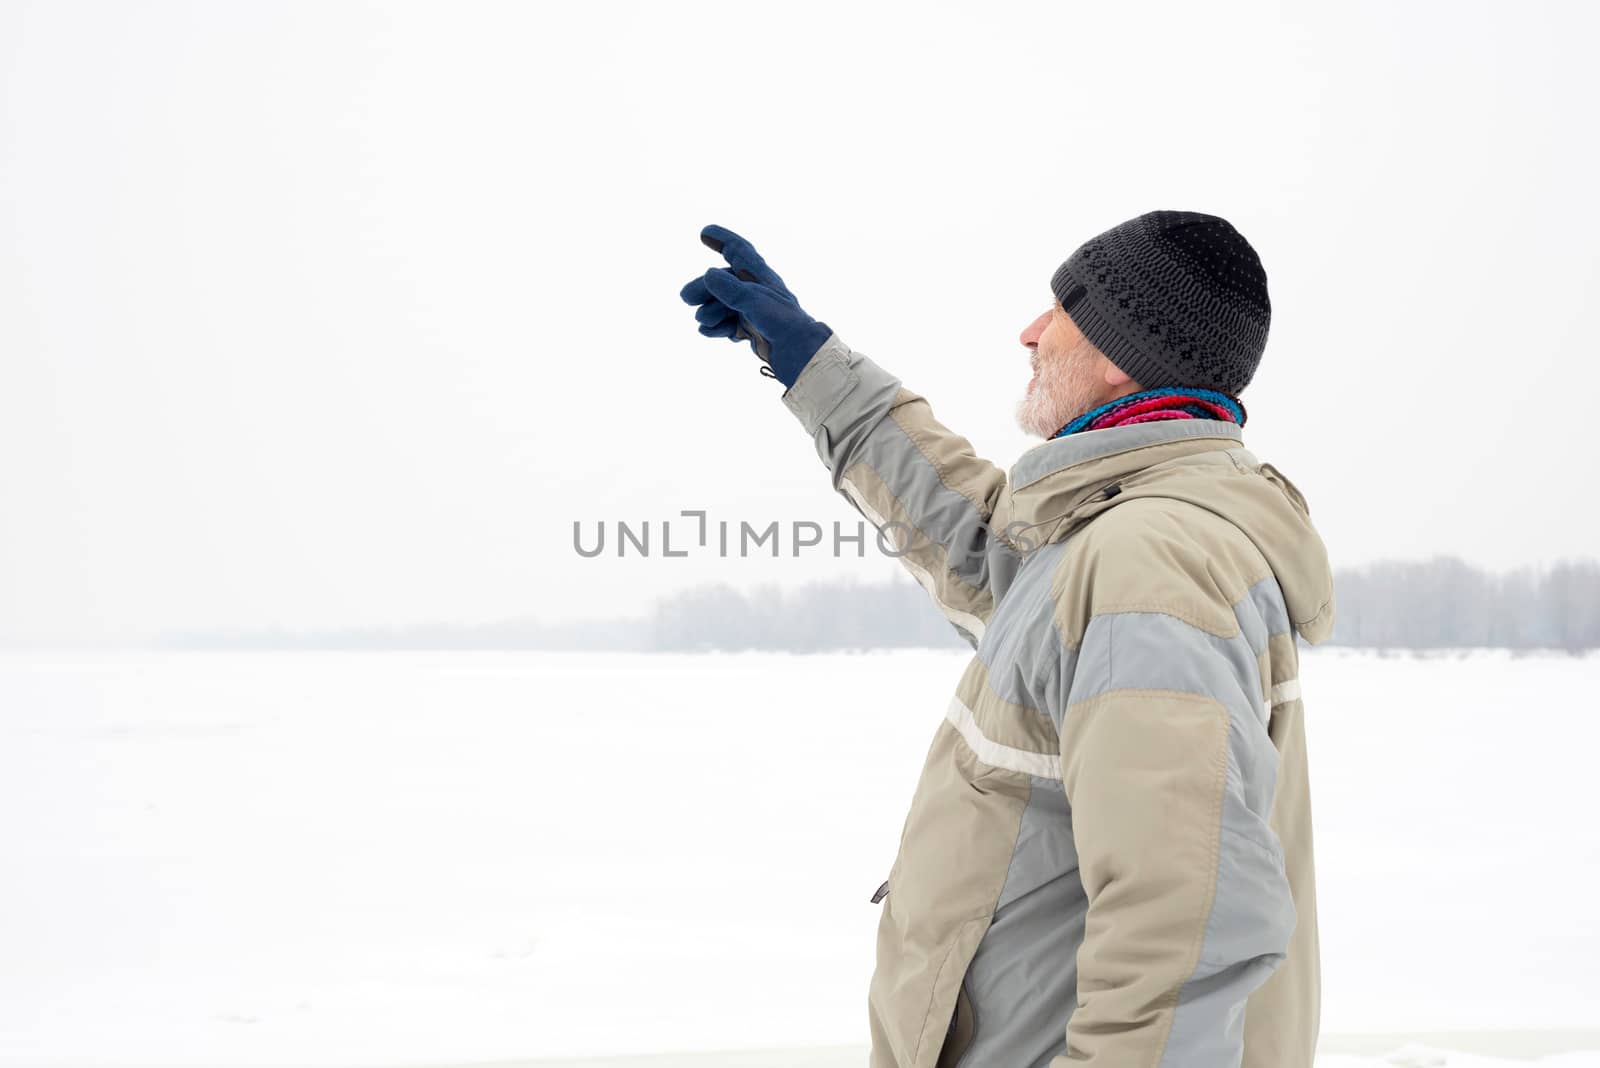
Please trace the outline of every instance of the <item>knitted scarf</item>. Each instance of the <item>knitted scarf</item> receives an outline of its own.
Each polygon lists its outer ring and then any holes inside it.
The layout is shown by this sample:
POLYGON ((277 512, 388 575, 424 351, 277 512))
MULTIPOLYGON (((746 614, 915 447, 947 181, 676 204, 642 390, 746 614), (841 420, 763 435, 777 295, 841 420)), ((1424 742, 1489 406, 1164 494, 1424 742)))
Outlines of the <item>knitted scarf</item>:
POLYGON ((1199 388, 1159 387, 1132 393, 1097 407, 1072 420, 1052 437, 1057 438, 1077 432, 1151 421, 1175 419, 1215 419, 1229 421, 1242 426, 1247 416, 1241 401, 1220 392, 1199 388))

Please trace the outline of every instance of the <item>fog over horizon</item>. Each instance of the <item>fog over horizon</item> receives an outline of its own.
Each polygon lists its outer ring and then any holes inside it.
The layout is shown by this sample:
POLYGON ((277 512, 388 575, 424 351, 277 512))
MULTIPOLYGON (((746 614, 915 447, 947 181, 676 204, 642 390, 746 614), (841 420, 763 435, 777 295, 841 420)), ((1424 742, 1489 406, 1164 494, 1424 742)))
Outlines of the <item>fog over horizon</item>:
POLYGON ((1453 556, 1493 573, 1600 555, 1592 464, 1600 217, 1587 207, 1600 170, 1592 129, 1600 7, 1568 3, 1184 6, 806 6, 593 4, 219 4, 7 3, 0 17, 0 646, 148 641, 173 633, 340 630, 529 619, 560 623, 637 616, 685 590, 887 581, 899 565, 877 554, 580 556, 572 524, 658 523, 703 509, 713 522, 857 524, 748 347, 700 337, 679 286, 720 261, 696 236, 713 221, 751 238, 812 314, 930 400, 936 415, 1004 469, 1032 444, 1012 419, 1029 367, 1017 334, 1050 301, 1049 274, 1083 239, 1155 207, 1214 212, 1231 220, 1262 255, 1275 313, 1263 365, 1247 391, 1244 444, 1302 489, 1336 568, 1453 556))

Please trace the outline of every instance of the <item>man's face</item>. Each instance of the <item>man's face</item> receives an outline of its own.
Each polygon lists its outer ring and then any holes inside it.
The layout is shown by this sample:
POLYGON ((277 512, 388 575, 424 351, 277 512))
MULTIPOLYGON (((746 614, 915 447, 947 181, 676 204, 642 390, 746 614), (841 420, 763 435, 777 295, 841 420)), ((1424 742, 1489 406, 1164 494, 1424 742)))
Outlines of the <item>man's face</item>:
POLYGON ((1069 317, 1053 305, 1032 322, 1021 334, 1020 341, 1030 352, 1034 373, 1016 410, 1017 422, 1029 434, 1048 439, 1074 418, 1111 399, 1112 389, 1103 374, 1108 362, 1081 333, 1069 317))

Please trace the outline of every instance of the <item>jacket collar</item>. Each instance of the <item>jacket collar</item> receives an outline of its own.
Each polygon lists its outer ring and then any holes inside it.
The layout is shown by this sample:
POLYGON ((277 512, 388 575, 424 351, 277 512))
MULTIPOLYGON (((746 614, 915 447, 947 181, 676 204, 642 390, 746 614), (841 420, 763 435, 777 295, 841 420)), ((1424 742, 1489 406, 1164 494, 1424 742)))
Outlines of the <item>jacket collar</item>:
POLYGON ((1236 444, 1242 441, 1241 427, 1226 420, 1195 419, 1168 419, 1079 432, 1047 441, 1028 450, 1010 469, 1010 483, 1015 490, 1057 471, 1095 458, 1174 441, 1198 438, 1229 438, 1236 444))
POLYGON ((1216 460, 1232 465, 1233 461, 1221 454, 1229 450, 1242 450, 1241 427, 1227 420, 1183 419, 1155 421, 1081 432, 1045 442, 1026 451, 1011 468, 1008 480, 1011 530, 1027 529, 1027 537, 1036 545, 1062 537, 1075 520, 1100 511, 1094 505, 1108 502, 1107 488, 1151 467, 1192 457, 1201 462, 1216 460))
POLYGON ((1305 498, 1287 477, 1243 448, 1240 427, 1225 420, 1163 420, 1082 432, 1030 448, 1015 464, 999 508, 1003 528, 1015 547, 1032 549, 1061 540, 1103 512, 1140 498, 1159 497, 1186 501, 1234 523, 1260 551, 1280 584, 1291 621, 1304 639, 1317 644, 1332 633, 1334 614, 1333 580, 1325 546, 1312 524, 1305 498))

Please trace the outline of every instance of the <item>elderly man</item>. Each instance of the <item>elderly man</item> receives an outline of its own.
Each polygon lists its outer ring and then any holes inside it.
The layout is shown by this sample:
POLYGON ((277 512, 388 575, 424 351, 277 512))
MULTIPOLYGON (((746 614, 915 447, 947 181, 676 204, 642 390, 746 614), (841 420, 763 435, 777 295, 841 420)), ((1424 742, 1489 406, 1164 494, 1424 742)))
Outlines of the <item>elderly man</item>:
POLYGON ((682 288, 704 335, 750 342, 846 499, 885 534, 941 612, 976 649, 933 737, 887 881, 873 898, 882 908, 868 1002, 872 1068, 934 1068, 1311 1066, 1318 1025, 1319 988, 1310 801, 1295 634, 1314 644, 1330 635, 1335 609, 1326 551, 1295 485, 1242 446, 1243 391, 1263 355, 1271 315, 1265 273, 1253 248, 1221 217, 1159 210, 1121 224, 1079 246, 1052 276, 1053 302, 1020 335, 1035 369, 1017 413, 1025 428, 1047 440, 1024 453, 1008 474, 976 456, 968 441, 937 422, 927 402, 808 313, 745 239, 712 225, 700 237, 728 260, 682 288))

